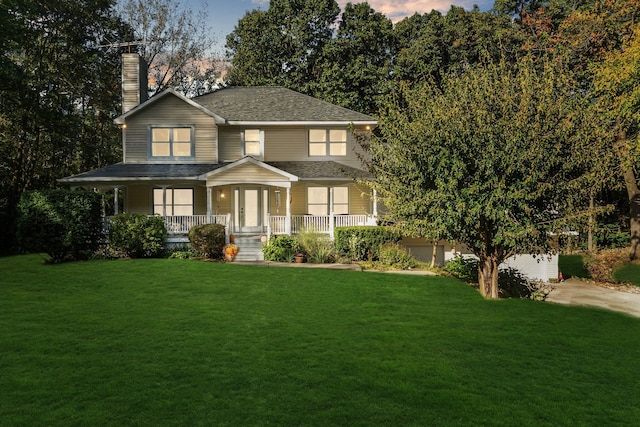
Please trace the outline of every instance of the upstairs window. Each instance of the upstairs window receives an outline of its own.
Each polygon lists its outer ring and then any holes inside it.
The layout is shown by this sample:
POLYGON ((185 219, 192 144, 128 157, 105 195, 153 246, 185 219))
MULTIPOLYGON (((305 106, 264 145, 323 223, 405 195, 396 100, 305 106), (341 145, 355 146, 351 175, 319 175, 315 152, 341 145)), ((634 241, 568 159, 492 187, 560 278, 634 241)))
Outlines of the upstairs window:
POLYGON ((193 157, 193 127, 153 127, 151 130, 151 157, 173 158, 186 157, 193 157))
POLYGON ((309 129, 309 156, 347 156, 347 129, 309 129))
POLYGON ((243 155, 247 156, 262 157, 262 150, 263 132, 258 129, 246 129, 243 133, 243 155))
POLYGON ((154 214, 170 216, 193 216, 193 189, 155 188, 153 192, 154 214))

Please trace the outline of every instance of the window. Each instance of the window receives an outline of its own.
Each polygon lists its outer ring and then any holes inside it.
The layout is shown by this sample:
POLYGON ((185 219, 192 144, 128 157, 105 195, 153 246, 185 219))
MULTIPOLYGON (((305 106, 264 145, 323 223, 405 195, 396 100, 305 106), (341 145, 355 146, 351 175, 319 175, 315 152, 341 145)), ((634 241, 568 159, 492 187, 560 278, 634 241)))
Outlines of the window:
POLYGON ((347 129, 309 129, 309 156, 347 156, 347 129))
POLYGON ((165 157, 169 158, 178 157, 193 157, 192 140, 193 131, 192 127, 155 127, 151 129, 151 157, 165 157))
MULTIPOLYGON (((330 188, 326 187, 308 187, 307 201, 308 203, 308 213, 311 215, 329 215, 330 188)), ((349 196, 348 187, 333 187, 333 212, 337 215, 349 213, 349 196)))
POLYGON ((191 189, 155 188, 153 192, 154 214, 173 216, 189 216, 193 215, 193 190, 191 189))
POLYGON ((243 149, 244 155, 253 156, 262 156, 262 131, 258 129, 246 129, 243 133, 243 149))

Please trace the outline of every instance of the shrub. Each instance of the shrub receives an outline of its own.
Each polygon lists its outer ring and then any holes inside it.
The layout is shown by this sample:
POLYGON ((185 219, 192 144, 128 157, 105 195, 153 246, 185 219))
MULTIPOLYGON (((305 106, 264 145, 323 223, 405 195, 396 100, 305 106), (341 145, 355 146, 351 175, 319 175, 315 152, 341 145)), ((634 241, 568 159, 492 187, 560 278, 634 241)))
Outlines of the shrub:
POLYGON ((21 248, 26 251, 39 252, 45 252, 51 257, 53 262, 59 262, 70 260, 88 259, 97 250, 104 238, 101 211, 101 196, 97 193, 86 191, 74 191, 58 189, 33 191, 23 193, 18 206, 17 237, 21 248))
POLYGON ((334 232, 335 236, 335 248, 339 255, 344 256, 356 261, 374 260, 378 260, 381 246, 388 243, 398 243, 401 239, 401 233, 396 229, 392 227, 378 226, 374 227, 368 226, 355 226, 351 227, 337 227, 334 232))
POLYGON ((621 267, 629 261, 629 249, 610 249, 601 251, 596 254, 586 258, 585 267, 592 279, 599 282, 614 282, 616 281, 613 275, 614 271, 621 267))
POLYGON ((117 215, 111 218, 109 227, 108 242, 112 250, 119 252, 131 258, 159 257, 164 253, 164 249, 167 236, 167 232, 163 218, 159 216, 149 216, 137 213, 127 213, 117 215))
POLYGON ((396 268, 403 270, 416 267, 417 266, 417 262, 407 250, 396 243, 391 243, 382 246, 380 250, 380 263, 383 265, 396 268))
POLYGON ((191 227, 188 234, 190 245, 193 252, 199 256, 209 259, 220 259, 223 255, 222 251, 225 244, 225 226, 221 224, 202 224, 191 227))
POLYGON ((287 262, 291 262, 294 255, 302 250, 302 249, 297 239, 288 235, 273 235, 263 247, 264 259, 268 261, 287 262))
POLYGON ((457 255, 453 259, 446 262, 443 268, 444 271, 448 272, 459 279, 469 283, 478 283, 478 268, 479 262, 476 258, 464 257, 457 255))
POLYGON ((333 244, 330 240, 328 235, 319 233, 312 229, 303 229, 296 237, 302 249, 311 261, 317 263, 326 263, 333 260, 333 244))

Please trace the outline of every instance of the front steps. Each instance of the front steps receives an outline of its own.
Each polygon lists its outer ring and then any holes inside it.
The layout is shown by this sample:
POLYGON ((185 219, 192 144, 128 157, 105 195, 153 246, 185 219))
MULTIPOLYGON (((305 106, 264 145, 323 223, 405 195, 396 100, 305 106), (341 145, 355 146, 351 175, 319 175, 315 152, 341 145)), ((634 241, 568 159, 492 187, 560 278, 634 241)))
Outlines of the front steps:
POLYGON ((235 258, 236 261, 264 261, 264 256, 262 249, 263 244, 260 235, 235 235, 234 243, 238 246, 239 250, 235 258))

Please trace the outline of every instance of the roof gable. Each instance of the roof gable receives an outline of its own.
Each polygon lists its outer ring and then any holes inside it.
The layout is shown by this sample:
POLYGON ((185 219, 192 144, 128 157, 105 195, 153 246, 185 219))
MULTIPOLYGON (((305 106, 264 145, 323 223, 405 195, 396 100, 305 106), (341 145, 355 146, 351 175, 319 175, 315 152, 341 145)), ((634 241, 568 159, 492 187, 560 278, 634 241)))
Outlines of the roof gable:
POLYGON ((221 124, 225 123, 225 119, 207 109, 200 104, 188 98, 172 89, 167 89, 155 95, 148 100, 138 105, 124 114, 114 119, 114 123, 119 124, 124 124, 127 118, 152 105, 169 96, 174 96, 191 106, 214 118, 217 124, 221 124))
POLYGON ((262 181, 298 181, 298 177, 292 174, 265 163, 257 160, 252 157, 248 156, 237 161, 211 171, 200 176, 200 179, 210 179, 216 181, 224 181, 228 180, 234 182, 252 182, 256 179, 262 181))

